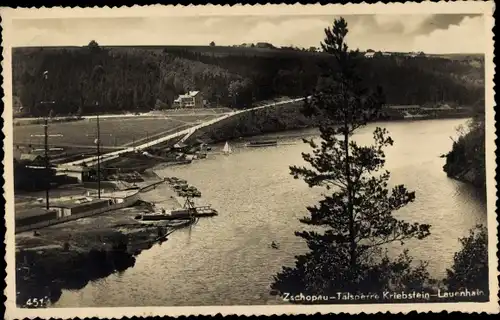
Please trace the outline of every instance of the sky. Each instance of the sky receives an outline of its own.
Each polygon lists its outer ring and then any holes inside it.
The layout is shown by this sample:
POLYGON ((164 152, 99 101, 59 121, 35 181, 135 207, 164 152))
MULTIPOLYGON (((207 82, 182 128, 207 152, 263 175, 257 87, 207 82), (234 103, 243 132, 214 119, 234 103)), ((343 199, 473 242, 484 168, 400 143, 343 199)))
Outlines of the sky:
MULTIPOLYGON (((13 46, 66 46, 70 45, 83 46, 94 40, 101 45, 208 45, 212 40, 218 45, 230 45, 246 43, 268 42, 278 46, 318 47, 324 36, 324 28, 331 26, 336 16, 330 15, 250 15, 246 16, 192 16, 166 17, 72 18, 16 19, 12 23, 15 31, 13 46)), ((426 14, 411 15, 367 14, 365 15, 343 15, 348 23, 349 33, 346 41, 352 49, 408 52, 413 51, 422 51, 426 53, 485 53, 486 39, 483 15, 445 14, 432 15, 426 14)))

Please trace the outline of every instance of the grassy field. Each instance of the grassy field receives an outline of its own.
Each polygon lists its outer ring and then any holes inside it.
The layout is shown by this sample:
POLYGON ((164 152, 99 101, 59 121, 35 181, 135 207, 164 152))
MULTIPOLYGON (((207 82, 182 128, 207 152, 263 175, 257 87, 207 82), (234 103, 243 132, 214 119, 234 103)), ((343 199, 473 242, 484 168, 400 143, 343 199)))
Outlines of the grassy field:
MULTIPOLYGON (((183 116, 161 117, 113 118, 100 119, 100 124, 101 142, 104 147, 129 147, 135 144, 143 143, 155 138, 178 131, 197 124, 202 121, 214 118, 218 115, 181 115, 183 116)), ((49 144, 58 146, 69 147, 76 147, 93 146, 97 131, 95 119, 87 119, 74 122, 56 123, 49 125, 49 134, 60 134, 64 136, 60 137, 53 137, 49 138, 49 144)), ((38 145, 43 144, 43 136, 37 137, 31 137, 31 135, 43 135, 43 125, 14 126, 14 143, 29 144, 38 145)))

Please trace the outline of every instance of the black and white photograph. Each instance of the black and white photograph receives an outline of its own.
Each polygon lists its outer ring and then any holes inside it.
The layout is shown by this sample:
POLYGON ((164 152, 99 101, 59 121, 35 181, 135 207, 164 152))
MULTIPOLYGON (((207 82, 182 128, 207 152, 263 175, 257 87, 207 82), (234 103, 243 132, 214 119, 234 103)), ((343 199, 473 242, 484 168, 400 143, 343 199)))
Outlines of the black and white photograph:
POLYGON ((312 304, 320 312, 455 311, 498 312, 495 164, 493 78, 493 2, 397 4, 393 5, 274 5, 219 7, 209 6, 70 9, 1 9, 4 44, 4 189, 6 201, 7 317, 63 317, 66 308, 79 311, 66 316, 96 316, 108 309, 107 317, 138 316, 157 306, 158 315, 205 314, 190 307, 211 307, 217 314, 226 307, 245 306, 245 314, 290 312, 311 313, 316 309, 299 309, 312 304))

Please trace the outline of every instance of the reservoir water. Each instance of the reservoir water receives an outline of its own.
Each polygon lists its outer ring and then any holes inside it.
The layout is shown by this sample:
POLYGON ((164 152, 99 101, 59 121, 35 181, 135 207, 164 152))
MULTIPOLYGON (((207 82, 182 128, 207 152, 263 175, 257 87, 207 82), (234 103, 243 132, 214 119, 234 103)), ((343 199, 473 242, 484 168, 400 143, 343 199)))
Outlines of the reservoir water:
MULTIPOLYGON (((201 204, 210 204, 220 212, 218 217, 201 219, 194 227, 174 232, 167 242, 144 251, 138 256, 134 267, 91 283, 81 290, 64 292, 54 307, 108 307, 249 304, 272 304, 279 303, 275 297, 269 295, 269 286, 274 276, 284 265, 293 266, 295 255, 302 253, 306 248, 302 239, 295 236, 294 232, 305 227, 297 220, 307 214, 306 206, 316 204, 323 189, 311 189, 301 180, 294 180, 287 166, 304 164, 300 153, 310 151, 309 146, 301 142, 301 137, 316 137, 318 132, 310 130, 296 134, 282 134, 277 147, 255 148, 243 148, 243 141, 232 143, 233 155, 214 154, 190 165, 162 169, 157 172, 162 176, 176 176, 187 180, 202 192, 201 204), (281 244, 278 251, 269 246, 273 240, 281 244)), ((395 143, 386 150, 387 161, 386 167, 391 173, 391 184, 405 184, 408 189, 416 192, 416 201, 396 213, 407 220, 431 224, 431 236, 423 240, 406 241, 405 246, 416 261, 425 260, 429 262, 428 268, 433 278, 442 279, 452 262, 453 254, 461 248, 458 239, 468 234, 469 229, 480 223, 486 224, 486 209, 484 201, 475 189, 465 184, 448 178, 442 169, 445 159, 438 157, 451 149, 457 126, 465 123, 465 120, 430 120, 410 122, 396 122, 372 124, 360 130, 355 137, 358 142, 369 145, 372 141, 372 131, 378 125, 388 129, 395 143)), ((162 186, 146 195, 161 204, 162 186)), ((398 254, 403 248, 397 245, 389 247, 391 254, 398 254)))

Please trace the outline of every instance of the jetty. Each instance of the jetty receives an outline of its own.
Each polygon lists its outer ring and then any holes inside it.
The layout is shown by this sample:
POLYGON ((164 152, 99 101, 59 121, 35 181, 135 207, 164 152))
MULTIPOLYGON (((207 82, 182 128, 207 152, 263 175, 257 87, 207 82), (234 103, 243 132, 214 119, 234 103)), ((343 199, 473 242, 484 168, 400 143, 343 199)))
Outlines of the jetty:
POLYGON ((167 200, 174 199, 177 204, 181 208, 175 208, 176 205, 173 205, 173 209, 169 210, 162 207, 157 207, 154 201, 145 201, 147 204, 147 209, 134 218, 142 222, 155 221, 177 221, 181 224, 187 221, 193 221, 201 217, 210 217, 217 216, 218 214, 217 210, 208 205, 204 205, 198 206, 194 204, 193 198, 197 198, 201 197, 201 192, 193 186, 188 185, 186 180, 175 177, 166 177, 162 179, 169 184, 172 194, 167 191, 165 195, 167 200), (182 205, 181 197, 184 199, 184 204, 182 205))
POLYGON ((164 211, 149 213, 144 213, 136 217, 137 220, 146 221, 159 221, 164 220, 168 221, 179 220, 190 220, 194 218, 207 217, 211 217, 219 215, 217 211, 209 206, 201 206, 187 209, 179 209, 168 211, 164 211))

